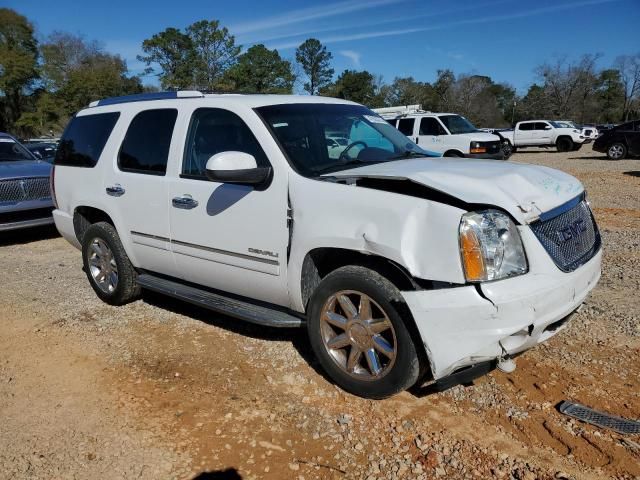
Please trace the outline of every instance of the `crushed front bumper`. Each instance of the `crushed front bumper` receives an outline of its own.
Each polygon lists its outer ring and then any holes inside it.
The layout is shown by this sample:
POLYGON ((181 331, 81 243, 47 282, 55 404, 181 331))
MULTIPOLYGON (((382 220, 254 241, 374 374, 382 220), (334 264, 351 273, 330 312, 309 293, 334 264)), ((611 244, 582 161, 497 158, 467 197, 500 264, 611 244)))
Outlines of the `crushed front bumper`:
POLYGON ((568 318, 583 302, 600 278, 602 249, 589 261, 573 272, 563 273, 555 266, 538 243, 538 249, 531 237, 525 234, 526 242, 534 246, 528 250, 531 265, 535 265, 527 274, 509 279, 481 284, 433 290, 401 292, 411 311, 423 341, 431 366, 432 374, 436 380, 446 376, 463 367, 493 360, 506 354, 512 355, 528 349, 548 339, 564 327, 568 318))

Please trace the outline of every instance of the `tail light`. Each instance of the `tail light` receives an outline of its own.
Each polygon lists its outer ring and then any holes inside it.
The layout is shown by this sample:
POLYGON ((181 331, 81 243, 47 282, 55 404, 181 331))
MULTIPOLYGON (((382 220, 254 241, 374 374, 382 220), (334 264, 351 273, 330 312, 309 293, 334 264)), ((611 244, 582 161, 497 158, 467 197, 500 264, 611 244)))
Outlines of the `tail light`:
POLYGON ((49 182, 52 201, 53 203, 55 208, 58 209, 58 206, 55 193, 55 165, 54 165, 51 170, 49 182))

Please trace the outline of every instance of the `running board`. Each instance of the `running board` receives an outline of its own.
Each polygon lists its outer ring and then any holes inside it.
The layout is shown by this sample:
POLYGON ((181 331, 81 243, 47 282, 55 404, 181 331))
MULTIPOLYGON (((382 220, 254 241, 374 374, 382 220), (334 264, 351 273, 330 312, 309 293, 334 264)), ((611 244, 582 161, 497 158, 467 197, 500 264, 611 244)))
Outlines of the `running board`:
POLYGON ((289 313, 231 298, 202 289, 187 285, 150 274, 140 274, 137 279, 138 284, 143 288, 167 295, 213 311, 225 314, 245 321, 264 326, 286 328, 296 328, 304 325, 303 319, 289 313))

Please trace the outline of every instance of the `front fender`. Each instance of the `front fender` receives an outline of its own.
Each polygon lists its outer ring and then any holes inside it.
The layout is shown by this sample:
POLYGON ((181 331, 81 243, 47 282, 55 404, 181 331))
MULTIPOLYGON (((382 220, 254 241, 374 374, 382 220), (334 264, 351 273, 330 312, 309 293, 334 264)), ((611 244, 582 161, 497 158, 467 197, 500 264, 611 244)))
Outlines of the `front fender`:
POLYGON ((309 179, 293 174, 290 183, 290 196, 293 220, 290 255, 288 268, 291 308, 300 311, 304 310, 301 288, 302 268, 305 256, 316 248, 337 248, 375 255, 388 259, 404 267, 412 276, 423 279, 461 284, 465 281, 459 253, 458 240, 458 230, 460 218, 464 211, 456 207, 419 198, 341 183, 309 179))

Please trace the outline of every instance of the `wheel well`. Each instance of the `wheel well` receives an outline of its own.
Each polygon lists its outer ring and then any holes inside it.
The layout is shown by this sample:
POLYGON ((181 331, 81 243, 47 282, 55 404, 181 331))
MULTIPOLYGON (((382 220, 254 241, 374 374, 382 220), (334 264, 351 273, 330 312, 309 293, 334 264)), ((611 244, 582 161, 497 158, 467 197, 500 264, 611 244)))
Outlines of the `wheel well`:
POLYGON ((556 143, 557 143, 562 140, 568 140, 572 142, 573 144, 573 140, 571 136, 566 135, 562 135, 558 137, 557 136, 556 143))
POLYGON ((464 157, 464 154, 461 152, 457 150, 447 150, 443 155, 444 157, 449 156, 460 157, 464 157))
POLYGON ((338 268, 349 265, 356 265, 365 267, 375 271, 386 278, 400 290, 430 289, 434 286, 428 281, 414 278, 404 267, 392 261, 380 256, 367 254, 351 250, 335 248, 318 248, 308 253, 303 262, 301 281, 301 290, 303 303, 305 308, 316 287, 325 276, 338 268))
POLYGON ((94 207, 80 206, 75 209, 73 219, 74 229, 77 239, 81 244, 84 234, 90 225, 103 221, 114 225, 112 219, 103 211, 94 207))

